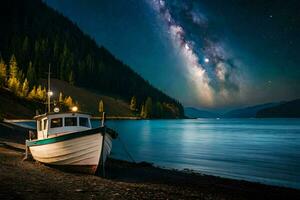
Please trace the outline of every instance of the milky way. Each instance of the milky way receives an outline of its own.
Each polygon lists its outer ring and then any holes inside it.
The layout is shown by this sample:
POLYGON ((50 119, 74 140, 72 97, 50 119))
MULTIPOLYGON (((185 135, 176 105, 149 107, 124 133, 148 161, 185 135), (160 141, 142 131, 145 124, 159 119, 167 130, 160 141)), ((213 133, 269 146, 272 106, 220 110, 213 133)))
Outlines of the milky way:
POLYGON ((218 103, 232 100, 232 96, 238 96, 240 89, 240 72, 235 60, 228 50, 226 50, 221 40, 212 33, 210 35, 210 27, 209 20, 204 14, 200 12, 197 6, 191 1, 183 1, 185 2, 175 1, 169 2, 162 0, 150 0, 151 4, 168 28, 168 32, 175 48, 179 48, 184 61, 185 75, 189 78, 197 92, 199 102, 203 105, 208 106, 213 106, 218 103), (190 27, 194 31, 189 31, 186 27, 190 27))

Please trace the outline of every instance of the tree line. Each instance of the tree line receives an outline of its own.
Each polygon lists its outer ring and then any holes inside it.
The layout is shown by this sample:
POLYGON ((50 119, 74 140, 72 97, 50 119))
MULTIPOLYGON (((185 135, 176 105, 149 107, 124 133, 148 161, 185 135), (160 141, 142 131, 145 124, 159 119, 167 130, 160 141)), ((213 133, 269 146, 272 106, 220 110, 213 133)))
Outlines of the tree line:
MULTIPOLYGON (((0 87, 8 90, 13 93, 18 97, 44 104, 47 98, 47 92, 46 88, 41 85, 35 85, 34 72, 30 64, 26 73, 19 69, 15 55, 12 55, 8 64, 0 57, 0 87)), ((53 104, 62 108, 69 108, 77 104, 73 100, 71 96, 63 97, 62 91, 60 92, 58 100, 53 100, 53 104)))
POLYGON ((161 103, 160 101, 153 102, 151 97, 147 97, 146 101, 141 104, 140 107, 138 107, 137 100, 135 96, 131 97, 130 108, 133 112, 135 112, 142 118, 173 118, 177 114, 181 111, 179 111, 177 106, 173 104, 169 103, 164 103, 166 102, 161 103))

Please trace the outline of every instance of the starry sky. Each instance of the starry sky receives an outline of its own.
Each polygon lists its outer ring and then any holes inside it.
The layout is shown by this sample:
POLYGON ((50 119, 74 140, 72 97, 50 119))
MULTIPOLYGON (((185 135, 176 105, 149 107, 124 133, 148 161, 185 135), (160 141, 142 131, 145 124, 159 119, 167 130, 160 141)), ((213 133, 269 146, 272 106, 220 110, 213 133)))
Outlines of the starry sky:
POLYGON ((300 1, 294 0, 172 0, 63 0, 43 0, 50 6, 62 13, 76 23, 83 31, 91 36, 99 44, 107 48, 117 57, 130 66, 152 84, 166 93, 182 102, 184 106, 191 106, 208 109, 219 110, 255 104, 300 98, 300 5, 300 1))

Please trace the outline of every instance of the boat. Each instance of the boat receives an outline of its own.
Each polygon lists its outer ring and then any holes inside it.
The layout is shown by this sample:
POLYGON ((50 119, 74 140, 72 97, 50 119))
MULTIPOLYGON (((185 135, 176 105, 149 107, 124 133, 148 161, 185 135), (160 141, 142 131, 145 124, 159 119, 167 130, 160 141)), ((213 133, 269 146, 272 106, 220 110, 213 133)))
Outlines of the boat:
POLYGON ((102 126, 95 128, 92 127, 90 114, 79 112, 77 107, 72 107, 71 111, 61 112, 59 108, 55 107, 53 112, 51 111, 50 102, 51 91, 50 88, 50 76, 49 74, 48 83, 48 112, 34 117, 37 125, 37 129, 36 133, 30 132, 30 136, 28 140, 26 140, 26 159, 29 152, 36 161, 49 165, 59 167, 65 169, 83 172, 91 174, 95 174, 97 170, 104 172, 104 168, 105 162, 111 151, 112 147, 112 140, 117 137, 117 133, 104 125, 105 115, 103 112, 102 121, 102 126), (102 169, 98 166, 102 165, 102 169))
POLYGON ((112 149, 112 139, 116 137, 116 132, 104 126, 96 128, 91 127, 90 115, 83 113, 66 112, 64 113, 48 113, 34 117, 37 123, 37 139, 26 140, 26 149, 28 148, 32 156, 35 160, 45 164, 60 167, 71 170, 95 174, 100 163, 104 166, 106 160, 112 149))

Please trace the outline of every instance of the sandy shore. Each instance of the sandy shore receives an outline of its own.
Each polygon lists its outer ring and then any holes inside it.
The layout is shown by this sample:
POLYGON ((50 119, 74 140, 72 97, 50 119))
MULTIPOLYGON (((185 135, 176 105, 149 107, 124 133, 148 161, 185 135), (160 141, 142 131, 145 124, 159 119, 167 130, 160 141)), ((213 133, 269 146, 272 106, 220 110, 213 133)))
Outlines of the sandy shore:
POLYGON ((136 164, 117 160, 109 159, 106 166, 106 178, 90 175, 66 172, 41 164, 32 160, 22 161, 24 154, 23 146, 19 144, 24 141, 24 131, 16 130, 0 125, 0 138, 2 138, 0 144, 0 199, 300 199, 300 190, 277 187, 216 177, 187 172, 157 168, 145 163, 136 164), (7 144, 7 141, 14 142, 7 144))

